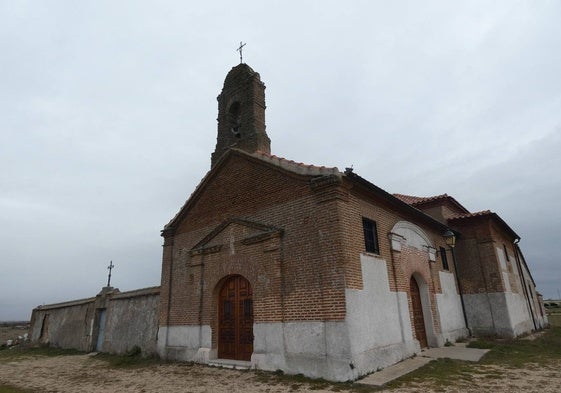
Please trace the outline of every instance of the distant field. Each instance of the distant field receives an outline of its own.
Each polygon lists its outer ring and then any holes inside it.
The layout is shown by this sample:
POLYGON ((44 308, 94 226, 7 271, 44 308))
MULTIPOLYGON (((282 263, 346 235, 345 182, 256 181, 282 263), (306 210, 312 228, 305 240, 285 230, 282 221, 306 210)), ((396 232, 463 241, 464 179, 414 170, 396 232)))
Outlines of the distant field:
POLYGON ((18 336, 22 336, 29 331, 29 324, 26 322, 19 322, 15 323, 0 323, 0 345, 5 344, 7 340, 14 340, 18 338, 18 336))
POLYGON ((549 314, 548 317, 549 323, 553 326, 557 326, 561 327, 561 313, 557 313, 553 314, 549 314))

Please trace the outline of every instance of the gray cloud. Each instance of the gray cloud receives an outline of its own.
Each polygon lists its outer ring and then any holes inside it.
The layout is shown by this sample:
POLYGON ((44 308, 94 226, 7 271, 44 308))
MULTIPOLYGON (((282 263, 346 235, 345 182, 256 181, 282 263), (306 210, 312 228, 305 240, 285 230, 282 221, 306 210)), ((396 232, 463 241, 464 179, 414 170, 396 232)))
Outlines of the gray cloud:
POLYGON ((0 3, 0 81, 0 185, 0 319, 26 319, 35 305, 94 295, 105 283, 108 260, 116 264, 112 282, 122 290, 160 284, 161 228, 174 215, 209 168, 216 137, 216 99, 227 71, 238 62, 236 46, 241 39, 247 44, 243 59, 260 73, 267 86, 267 126, 274 154, 309 163, 343 167, 353 164, 358 173, 389 191, 423 195, 449 193, 472 210, 490 209, 500 214, 522 237, 521 244, 539 287, 546 297, 556 296, 559 280, 559 236, 561 221, 555 202, 560 191, 561 77, 559 3, 465 2, 397 2, 374 4, 370 2, 243 2, 232 8, 226 1, 195 5, 182 2, 108 2, 82 3, 59 1, 46 3, 10 2, 0 3))

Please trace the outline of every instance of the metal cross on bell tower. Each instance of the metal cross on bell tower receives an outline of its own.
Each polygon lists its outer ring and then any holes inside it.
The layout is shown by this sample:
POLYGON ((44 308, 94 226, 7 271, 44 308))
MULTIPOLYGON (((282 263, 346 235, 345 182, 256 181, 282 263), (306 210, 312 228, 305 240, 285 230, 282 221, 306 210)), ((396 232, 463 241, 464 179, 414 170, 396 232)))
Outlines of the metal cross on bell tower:
POLYGON ((240 65, 243 61, 243 57, 242 52, 243 47, 247 44, 246 43, 242 43, 242 41, 240 41, 240 45, 237 49, 238 52, 239 50, 240 56, 240 65))
POLYGON ((106 268, 109 270, 108 278, 107 287, 110 287, 111 273, 112 269, 116 266, 111 262, 113 261, 110 261, 110 265, 106 268))

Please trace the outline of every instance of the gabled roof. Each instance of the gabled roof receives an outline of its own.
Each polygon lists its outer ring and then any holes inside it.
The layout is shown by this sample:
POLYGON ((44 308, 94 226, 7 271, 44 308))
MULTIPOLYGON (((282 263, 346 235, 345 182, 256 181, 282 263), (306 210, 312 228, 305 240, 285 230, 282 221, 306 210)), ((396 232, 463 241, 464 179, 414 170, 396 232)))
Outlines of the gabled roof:
POLYGON ((402 194, 394 193, 393 195, 403 201, 413 206, 419 207, 427 204, 431 204, 439 201, 444 203, 445 202, 449 202, 460 210, 466 213, 469 213, 469 210, 459 203, 456 199, 449 195, 445 193, 440 195, 425 197, 414 196, 402 194))
MULTIPOLYGON (((315 178, 326 176, 336 177, 340 179, 346 178, 353 183, 361 186, 370 192, 384 199, 392 206, 398 209, 406 212, 428 224, 435 226, 444 232, 449 228, 437 220, 396 196, 389 193, 363 178, 358 175, 351 170, 347 170, 343 173, 339 171, 337 167, 330 167, 310 165, 294 161, 259 151, 254 153, 249 153, 239 149, 231 148, 226 152, 204 177, 180 210, 164 228, 162 232, 164 236, 166 231, 172 231, 176 225, 180 222, 194 202, 195 202, 205 186, 221 168, 229 158, 235 155, 244 156, 264 163, 293 174, 315 178)), ((428 198, 413 197, 409 197, 426 200, 428 198)), ((444 194, 445 197, 455 201, 454 199, 444 194)), ((402 197, 408 197, 400 194, 396 194, 402 197)), ((462 209, 467 210, 456 202, 462 209)))
POLYGON ((469 220, 474 218, 487 216, 495 220, 511 235, 515 238, 519 238, 515 231, 497 214, 488 210, 476 212, 470 212, 468 210, 452 197, 445 193, 437 196, 422 197, 399 194, 392 194, 396 197, 412 206, 418 207, 440 201, 444 202, 446 201, 450 202, 456 206, 461 210, 465 212, 464 213, 451 216, 446 219, 451 224, 469 220))
POLYGON ((483 211, 453 216, 448 219, 448 222, 453 225, 454 223, 471 221, 473 219, 484 217, 488 217, 494 220, 508 233, 515 239, 520 239, 519 235, 497 214, 489 210, 485 210, 483 211))
POLYGON ((235 149, 230 149, 237 151, 262 159, 262 160, 272 164, 288 171, 303 175, 315 176, 334 175, 341 176, 341 172, 335 167, 317 166, 294 161, 259 151, 252 154, 235 149))
POLYGON ((450 217, 449 220, 456 220, 460 219, 469 218, 475 217, 489 215, 493 213, 489 210, 485 210, 483 211, 461 214, 450 217))
POLYGON ((394 196, 409 204, 413 205, 419 203, 427 201, 436 200, 444 198, 448 196, 447 194, 437 195, 438 196, 425 197, 421 197, 402 194, 397 193, 393 193, 394 196))
POLYGON ((206 185, 222 167, 229 158, 235 155, 247 157, 296 175, 313 177, 326 176, 333 176, 342 177, 341 172, 335 167, 330 167, 310 165, 289 160, 259 151, 254 153, 249 153, 239 149, 231 148, 223 154, 215 165, 209 170, 176 215, 165 225, 162 231, 162 236, 168 231, 173 230, 175 225, 179 223, 192 205, 197 199, 206 185))

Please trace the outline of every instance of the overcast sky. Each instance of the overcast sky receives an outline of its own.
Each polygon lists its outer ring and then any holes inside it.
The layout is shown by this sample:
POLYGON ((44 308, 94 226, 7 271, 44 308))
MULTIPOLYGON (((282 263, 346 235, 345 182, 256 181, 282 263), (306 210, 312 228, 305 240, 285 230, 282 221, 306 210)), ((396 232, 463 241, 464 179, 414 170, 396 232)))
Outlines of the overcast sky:
POLYGON ((546 298, 556 297, 561 287, 561 210, 558 203, 561 187, 561 1, 248 1, 227 2, 153 1, 0 1, 0 320, 26 320, 37 305, 93 296, 106 284, 109 260, 115 263, 112 284, 122 291, 160 284, 162 229, 184 203, 208 169, 216 141, 217 98, 228 70, 240 62, 235 47, 245 41, 244 61, 259 73, 266 86, 266 121, 273 154, 315 165, 354 167, 355 172, 389 192, 426 196, 448 193, 472 211, 489 209, 499 214, 522 237, 521 246, 539 289, 546 298))

